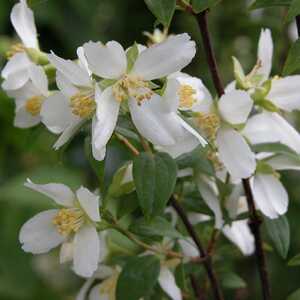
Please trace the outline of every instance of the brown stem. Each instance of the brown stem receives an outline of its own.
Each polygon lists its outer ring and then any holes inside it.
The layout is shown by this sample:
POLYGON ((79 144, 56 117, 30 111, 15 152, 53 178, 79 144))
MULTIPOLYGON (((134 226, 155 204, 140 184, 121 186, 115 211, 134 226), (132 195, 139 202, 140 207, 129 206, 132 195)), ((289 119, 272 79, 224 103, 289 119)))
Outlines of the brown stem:
POLYGON ((197 300, 205 300, 204 296, 200 287, 198 284, 196 279, 194 275, 192 274, 191 273, 190 278, 191 284, 194 291, 195 297, 196 295, 197 300))
POLYGON ((298 36, 300 36, 300 15, 299 15, 297 16, 296 17, 296 22, 297 26, 298 36))
POLYGON ((139 155, 139 152, 137 148, 126 138, 122 135, 117 133, 115 133, 115 136, 130 150, 135 156, 139 155))
POLYGON ((181 219, 186 228, 186 229, 193 240, 194 241, 199 252, 200 257, 206 259, 203 262, 205 268, 209 279, 210 281, 213 293, 216 300, 224 300, 221 289, 217 280, 216 275, 213 269, 211 257, 207 255, 206 251, 202 244, 198 235, 189 221, 185 212, 177 200, 173 197, 171 197, 170 202, 173 207, 174 208, 181 219))
MULTIPOLYGON (((249 179, 244 179, 243 184, 248 205, 249 211, 250 223, 250 227, 254 236, 255 240, 256 252, 256 256, 260 277, 262 288, 263 300, 270 300, 271 298, 270 286, 266 264, 266 260, 265 255, 263 249, 263 245, 261 237, 260 230, 261 221, 258 216, 256 212, 254 200, 253 196, 249 182, 249 179)), ((208 10, 198 15, 194 14, 197 20, 202 36, 203 43, 207 57, 207 60, 213 80, 216 89, 220 98, 224 93, 224 87, 221 80, 220 75, 213 50, 208 28, 207 17, 208 10)), ((300 21, 299 17, 296 22, 300 21)))

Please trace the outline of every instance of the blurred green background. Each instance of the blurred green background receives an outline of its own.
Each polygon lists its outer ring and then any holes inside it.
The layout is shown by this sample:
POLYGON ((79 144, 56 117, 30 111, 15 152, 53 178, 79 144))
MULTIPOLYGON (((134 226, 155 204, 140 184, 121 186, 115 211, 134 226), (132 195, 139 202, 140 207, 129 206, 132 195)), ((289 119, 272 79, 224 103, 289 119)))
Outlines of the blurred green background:
MULTIPOLYGON (((27 130, 13 128, 14 103, 0 89, 0 300, 73 299, 82 282, 69 271, 67 267, 59 265, 56 251, 46 255, 34 256, 22 252, 18 240, 18 232, 22 224, 37 212, 52 205, 47 199, 24 188, 23 183, 27 176, 38 182, 63 182, 75 188, 83 184, 93 189, 95 183, 84 154, 83 145, 83 135, 77 137, 63 154, 54 152, 51 147, 56 138, 46 131, 42 126, 27 130)), ((91 40, 107 41, 112 39, 120 42, 126 47, 137 41, 145 44, 146 39, 141 32, 153 30, 154 18, 141 0, 34 0, 29 2, 35 13, 41 46, 44 51, 52 50, 62 57, 75 58, 76 48, 86 41, 91 40)), ((291 42, 295 37, 295 26, 284 23, 285 8, 273 8, 251 12, 247 8, 249 2, 242 0, 224 0, 210 13, 210 27, 214 45, 224 82, 232 81, 232 69, 231 56, 237 56, 248 72, 256 61, 257 41, 261 27, 271 27, 275 44, 275 52, 273 74, 280 74, 285 59, 291 42)), ((283 300, 292 292, 300 287, 300 268, 287 267, 287 262, 283 260, 271 249, 268 253, 268 265, 270 269, 274 300, 283 300)), ((207 86, 213 90, 202 47, 199 33, 195 20, 181 12, 177 12, 170 29, 171 33, 189 32, 198 44, 198 54, 188 69, 190 73, 201 77, 207 86)), ((285 172, 283 176, 283 181, 288 189, 291 201, 288 216, 290 222, 292 241, 289 258, 300 252, 300 237, 298 228, 300 227, 300 195, 299 175, 295 172, 285 172)), ((248 284, 247 288, 234 292, 229 291, 225 299, 258 299, 259 286, 254 258, 244 258, 240 257, 234 261, 227 261, 226 257, 222 258, 225 265, 230 263, 248 284)), ((0 51, 3 55, 7 47, 16 37, 9 20, 10 11, 15 1, 11 0, 0 0, 0 51)), ((116 152, 112 151, 113 155, 112 166, 122 160, 116 152)), ((296 125, 300 125, 300 118, 296 114, 292 118, 296 125)), ((6 62, 2 54, 0 61, 0 67, 6 62)))

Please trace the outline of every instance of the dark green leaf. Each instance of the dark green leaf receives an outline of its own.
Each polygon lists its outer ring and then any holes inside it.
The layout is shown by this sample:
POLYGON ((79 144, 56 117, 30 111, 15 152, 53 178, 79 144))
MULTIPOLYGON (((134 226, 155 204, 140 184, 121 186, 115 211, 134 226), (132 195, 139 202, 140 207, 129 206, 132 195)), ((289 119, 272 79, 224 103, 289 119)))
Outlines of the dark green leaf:
POLYGON ((288 56, 285 62, 285 63, 283 70, 283 75, 286 76, 291 74, 299 70, 300 68, 300 40, 298 39, 292 46, 289 51, 288 56))
POLYGON ((153 155, 146 153, 142 153, 134 159, 133 166, 133 176, 139 200, 140 206, 143 212, 146 216, 161 214, 164 210, 165 206, 173 191, 175 186, 177 173, 177 169, 175 161, 166 153, 160 153, 153 155))
POLYGON ((140 257, 131 257, 124 267, 118 279, 116 291, 116 300, 138 300, 151 292, 155 285, 160 271, 160 262, 157 257, 151 256, 144 256, 140 257))
POLYGON ((292 0, 292 2, 289 8, 288 13, 286 19, 287 23, 288 22, 294 21, 293 20, 296 16, 300 14, 300 0, 292 0))
POLYGON ((232 289, 236 289, 245 288, 247 285, 245 281, 238 275, 234 273, 230 272, 231 273, 227 273, 223 274, 222 284, 225 288, 232 289))
POLYGON ((217 3, 221 1, 222 0, 192 0, 192 4, 193 10, 197 13, 199 13, 207 9, 211 8, 217 4, 217 3))
POLYGON ((276 6, 286 6, 290 5, 291 1, 292 0, 257 0, 249 7, 252 9, 256 9, 269 7, 276 6))
POLYGON ((160 23, 167 27, 169 27, 170 24, 175 11, 176 5, 176 0, 145 0, 145 2, 147 6, 160 23))
POLYGON ((297 290, 290 295, 288 296, 287 300, 299 300, 300 298, 300 289, 297 290))
POLYGON ((266 218, 265 217, 265 222, 267 230, 268 233, 276 249, 280 255, 281 257, 286 258, 289 250, 290 242, 290 229, 288 221, 286 217, 282 216, 278 218, 273 220, 266 218))
POLYGON ((293 258, 289 260, 288 265, 289 266, 294 266, 292 267, 296 266, 300 266, 300 254, 297 254, 297 255, 293 257, 293 258))
POLYGON ((156 216, 158 217, 155 217, 149 221, 142 219, 140 219, 133 223, 130 227, 130 231, 138 235, 145 236, 166 236, 176 238, 182 238, 182 235, 166 220, 162 217, 156 216))

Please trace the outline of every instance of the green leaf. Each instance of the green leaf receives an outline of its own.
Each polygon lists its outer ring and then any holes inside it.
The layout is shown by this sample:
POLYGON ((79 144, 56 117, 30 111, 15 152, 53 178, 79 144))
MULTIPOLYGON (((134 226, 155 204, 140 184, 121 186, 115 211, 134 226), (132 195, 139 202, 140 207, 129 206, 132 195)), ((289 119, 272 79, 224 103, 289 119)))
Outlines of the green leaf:
POLYGON ((294 267, 295 266, 300 266, 300 254, 297 254, 297 255, 290 259, 288 263, 288 266, 294 267))
POLYGON ((225 288, 232 289, 236 289, 245 288, 247 285, 245 281, 238 275, 235 273, 230 272, 228 273, 223 274, 222 278, 222 284, 225 288))
POLYGON ((289 6, 291 2, 291 0, 256 0, 250 7, 250 9, 256 9, 269 7, 278 6, 289 6))
POLYGON ((142 219, 140 219, 136 221, 132 224, 131 225, 129 229, 134 233, 138 235, 150 237, 153 236, 166 236, 174 238, 182 238, 182 236, 168 221, 161 217, 158 216, 153 218, 153 219, 149 221, 142 219))
POLYGON ((290 229, 288 221, 286 217, 284 216, 279 217, 279 218, 272 220, 265 218, 265 222, 267 230, 268 233, 277 251, 281 257, 285 259, 287 256, 289 250, 290 242, 290 229))
POLYGON ((167 27, 169 27, 175 11, 176 5, 176 0, 145 0, 145 2, 149 10, 150 10, 160 23, 167 27))
POLYGON ((293 21, 293 20, 296 16, 300 14, 300 0, 292 0, 292 2, 289 8, 288 13, 286 17, 286 21, 289 22, 293 21))
POLYGON ((300 68, 300 40, 298 39, 292 46, 289 51, 288 56, 285 62, 285 63, 283 70, 283 75, 286 76, 291 74, 299 70, 300 68))
POLYGON ((154 155, 146 153, 142 153, 133 160, 133 176, 139 200, 140 206, 144 214, 148 217, 151 215, 157 215, 162 213, 174 189, 177 176, 177 167, 175 162, 167 153, 158 153, 154 155))
POLYGON ((221 1, 222 0, 192 0, 192 4, 193 10, 197 13, 199 13, 207 9, 211 8, 221 1))
POLYGON ((300 289, 297 290, 290 295, 288 296, 287 300, 299 300, 300 298, 300 289))
POLYGON ((137 58, 139 53, 137 44, 135 42, 134 45, 130 47, 128 51, 126 52, 127 60, 127 72, 130 72, 137 58))
POLYGON ((147 296, 153 289, 157 281, 159 275, 160 269, 160 263, 159 259, 154 256, 144 256, 140 257, 131 257, 124 267, 118 279, 116 291, 116 300, 138 300, 143 297, 147 296))

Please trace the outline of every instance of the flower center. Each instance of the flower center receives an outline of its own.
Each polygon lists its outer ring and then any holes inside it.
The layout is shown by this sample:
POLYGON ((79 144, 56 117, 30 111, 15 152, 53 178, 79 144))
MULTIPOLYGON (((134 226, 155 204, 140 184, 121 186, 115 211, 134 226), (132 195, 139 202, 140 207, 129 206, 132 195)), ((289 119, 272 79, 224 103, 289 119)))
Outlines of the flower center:
POLYGON ((208 160, 210 160, 213 165, 215 170, 217 171, 221 171, 224 167, 223 163, 220 161, 218 156, 216 152, 212 150, 209 150, 207 156, 208 160))
POLYGON ((96 103, 94 99, 94 94, 90 90, 88 91, 80 91, 71 97, 71 103, 70 105, 72 109, 73 114, 78 116, 82 118, 87 118, 92 116, 96 109, 96 103))
POLYGON ((196 93, 196 90, 191 87, 190 85, 184 84, 182 86, 181 84, 179 91, 180 103, 180 107, 185 108, 191 108, 196 101, 195 97, 196 93))
POLYGON ((113 95, 117 101, 121 102, 129 97, 132 97, 136 99, 139 105, 143 100, 149 100, 153 94, 153 93, 149 86, 149 83, 137 76, 129 75, 125 74, 117 83, 114 84, 113 89, 113 95))
POLYGON ((6 52, 6 56, 8 60, 12 58, 15 54, 25 52, 26 48, 23 44, 19 43, 12 45, 10 49, 6 52))
POLYGON ((33 116, 37 116, 40 112, 43 101, 43 97, 41 96, 34 96, 30 98, 26 101, 25 107, 26 111, 30 113, 33 116))
POLYGON ((202 129, 209 140, 214 140, 216 136, 216 133, 220 125, 220 120, 218 116, 214 113, 205 114, 201 113, 198 113, 197 122, 198 122, 198 126, 202 129))
POLYGON ((69 209, 63 208, 65 209, 60 209, 56 216, 53 219, 53 223, 56 227, 58 232, 62 235, 66 236, 73 232, 76 233, 84 222, 84 215, 83 211, 79 208, 67 208, 69 209))

